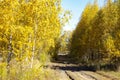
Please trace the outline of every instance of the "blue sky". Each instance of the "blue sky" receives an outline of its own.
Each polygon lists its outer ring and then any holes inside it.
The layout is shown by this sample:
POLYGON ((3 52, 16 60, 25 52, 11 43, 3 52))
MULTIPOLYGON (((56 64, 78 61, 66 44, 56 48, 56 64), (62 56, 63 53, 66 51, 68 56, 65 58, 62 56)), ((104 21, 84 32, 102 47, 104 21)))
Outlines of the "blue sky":
MULTIPOLYGON (((93 3, 95 1, 93 0, 62 0, 62 7, 66 10, 70 10, 72 14, 72 18, 69 22, 69 23, 64 26, 63 30, 68 30, 66 31, 70 30, 74 30, 80 18, 82 12, 87 4, 87 3, 91 2, 89 3, 93 3)), ((105 2, 105 0, 98 0, 98 2, 99 6, 103 6, 103 5, 105 2)))

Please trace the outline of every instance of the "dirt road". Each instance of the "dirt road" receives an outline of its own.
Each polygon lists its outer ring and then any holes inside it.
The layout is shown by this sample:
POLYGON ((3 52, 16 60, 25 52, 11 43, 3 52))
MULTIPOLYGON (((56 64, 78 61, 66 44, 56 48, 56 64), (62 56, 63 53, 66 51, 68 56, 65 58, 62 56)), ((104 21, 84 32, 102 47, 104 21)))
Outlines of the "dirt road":
POLYGON ((81 66, 78 66, 80 65, 70 63, 68 58, 67 55, 59 55, 58 60, 55 62, 53 62, 47 65, 53 70, 54 70, 55 74, 54 72, 55 76, 59 77, 59 80, 119 80, 119 79, 111 77, 112 76, 107 76, 96 72, 95 70, 91 68, 91 69, 87 67, 83 66, 85 67, 81 66))

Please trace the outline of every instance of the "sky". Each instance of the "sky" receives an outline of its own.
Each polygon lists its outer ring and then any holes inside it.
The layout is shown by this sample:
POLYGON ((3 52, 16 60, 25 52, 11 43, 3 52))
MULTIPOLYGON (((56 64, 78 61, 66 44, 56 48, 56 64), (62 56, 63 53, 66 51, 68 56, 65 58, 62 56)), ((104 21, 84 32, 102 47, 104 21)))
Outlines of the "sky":
MULTIPOLYGON (((70 11, 72 15, 72 17, 70 21, 69 20, 69 24, 68 22, 64 27, 63 30, 67 31, 71 30, 70 31, 74 30, 78 22, 83 11, 85 7, 88 3, 92 3, 95 1, 93 0, 62 0, 62 7, 66 10, 70 10, 70 11)), ((106 0, 98 0, 98 3, 100 7, 104 5, 105 1, 106 0)))

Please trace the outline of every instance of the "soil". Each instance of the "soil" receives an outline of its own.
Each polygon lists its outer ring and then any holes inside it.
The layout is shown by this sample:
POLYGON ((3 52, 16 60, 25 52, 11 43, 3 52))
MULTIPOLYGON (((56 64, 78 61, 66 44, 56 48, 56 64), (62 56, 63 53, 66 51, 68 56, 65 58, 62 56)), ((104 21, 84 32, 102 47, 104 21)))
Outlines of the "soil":
POLYGON ((111 76, 104 75, 99 73, 93 69, 93 68, 80 65, 76 64, 75 64, 71 61, 67 55, 68 54, 64 55, 66 54, 59 54, 58 57, 59 58, 55 61, 48 64, 47 63, 47 67, 48 67, 53 70, 55 71, 55 76, 56 74, 58 78, 59 75, 59 80, 119 80, 119 79, 111 77, 111 76))

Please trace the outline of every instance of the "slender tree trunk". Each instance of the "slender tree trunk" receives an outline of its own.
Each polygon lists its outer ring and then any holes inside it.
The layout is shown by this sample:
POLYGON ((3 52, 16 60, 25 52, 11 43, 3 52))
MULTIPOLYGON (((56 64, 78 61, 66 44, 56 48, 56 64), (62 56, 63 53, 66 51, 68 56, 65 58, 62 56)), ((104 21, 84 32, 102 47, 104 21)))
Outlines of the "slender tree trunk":
POLYGON ((10 71, 9 66, 10 68, 10 63, 12 55, 12 35, 10 35, 9 39, 8 50, 7 63, 7 73, 11 72, 10 71))
POLYGON ((33 66, 33 62, 35 53, 36 47, 36 37, 37 29, 38 25, 37 27, 37 21, 35 19, 35 21, 34 34, 33 45, 32 52, 31 65, 31 69, 33 66))
MULTIPOLYGON (((31 41, 31 33, 28 38, 28 42, 30 45, 31 41)), ((28 44, 27 49, 31 51, 31 48, 28 44)), ((27 62, 28 60, 28 56, 27 54, 25 61, 27 62)))
POLYGON ((31 64, 31 69, 33 67, 33 63, 35 51, 35 40, 34 38, 33 44, 32 53, 31 64))

